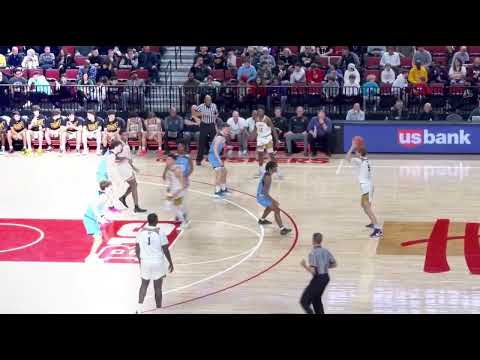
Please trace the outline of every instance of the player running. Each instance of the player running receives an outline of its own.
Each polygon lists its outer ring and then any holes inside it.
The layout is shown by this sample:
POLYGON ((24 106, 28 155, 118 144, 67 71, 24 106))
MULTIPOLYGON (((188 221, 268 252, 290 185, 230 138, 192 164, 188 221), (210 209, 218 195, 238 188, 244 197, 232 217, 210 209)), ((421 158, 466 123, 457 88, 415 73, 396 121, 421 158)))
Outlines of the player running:
POLYGON ((222 124, 219 128, 219 133, 215 137, 212 142, 208 156, 208 160, 215 172, 215 196, 222 197, 228 192, 226 186, 227 171, 221 158, 221 154, 226 142, 226 136, 229 136, 230 128, 228 124, 222 124))
POLYGON ((83 221, 87 234, 87 235, 92 236, 94 240, 89 255, 85 258, 85 262, 104 262, 97 256, 97 251, 102 242, 101 226, 104 224, 109 223, 105 216, 106 205, 108 201, 107 189, 113 184, 109 181, 104 180, 99 183, 99 188, 98 195, 94 201, 90 204, 85 213, 83 221))
POLYGON ((373 228, 373 231, 369 237, 379 237, 383 236, 383 232, 372 209, 372 204, 374 188, 372 180, 372 171, 371 166, 367 157, 367 151, 363 144, 357 143, 358 139, 353 138, 351 147, 346 155, 346 160, 357 166, 359 170, 358 175, 361 191, 361 206, 371 222, 371 223, 365 226, 368 228, 373 228), (353 157, 354 150, 358 157, 353 157))
MULTIPOLYGON (((270 161, 275 161, 274 149, 273 144, 273 138, 277 139, 278 142, 276 131, 272 121, 269 117, 265 115, 265 110, 263 106, 259 106, 257 110, 257 116, 255 120, 255 125, 257 136, 257 148, 259 169, 255 177, 261 177, 265 170, 263 166, 264 162, 264 154, 266 150, 270 158, 270 161)), ((277 172, 277 174, 281 179, 282 175, 277 172)))
POLYGON ((173 206, 176 216, 176 220, 181 222, 182 228, 185 227, 186 221, 185 217, 186 213, 184 203, 184 197, 186 189, 185 179, 182 167, 176 164, 177 156, 173 154, 168 154, 166 161, 166 165, 163 178, 167 183, 167 207, 170 208, 173 206))
POLYGON ((293 231, 283 225, 280 213, 279 203, 270 196, 270 191, 272 180, 273 175, 278 169, 277 163, 273 161, 269 161, 266 165, 265 170, 261 178, 257 189, 256 200, 261 206, 265 208, 264 212, 261 218, 258 223, 262 225, 267 225, 272 224, 270 221, 266 220, 267 216, 273 211, 274 212, 275 220, 280 229, 280 234, 285 235, 293 231))

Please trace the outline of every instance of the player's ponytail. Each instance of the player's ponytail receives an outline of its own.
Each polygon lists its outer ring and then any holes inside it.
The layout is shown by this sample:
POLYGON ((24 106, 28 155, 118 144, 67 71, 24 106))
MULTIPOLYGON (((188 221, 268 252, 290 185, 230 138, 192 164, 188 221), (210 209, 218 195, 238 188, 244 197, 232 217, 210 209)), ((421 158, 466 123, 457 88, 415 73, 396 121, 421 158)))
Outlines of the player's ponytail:
POLYGON ((270 171, 277 167, 277 163, 274 161, 270 161, 266 164, 265 169, 268 172, 272 172, 270 171))

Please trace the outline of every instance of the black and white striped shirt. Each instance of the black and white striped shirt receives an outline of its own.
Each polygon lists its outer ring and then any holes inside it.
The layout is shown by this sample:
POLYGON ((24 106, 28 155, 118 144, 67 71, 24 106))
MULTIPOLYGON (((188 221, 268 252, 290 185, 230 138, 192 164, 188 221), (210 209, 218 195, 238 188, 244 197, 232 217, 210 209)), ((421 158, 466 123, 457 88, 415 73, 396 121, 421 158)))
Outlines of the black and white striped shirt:
POLYGON ((216 105, 213 103, 208 107, 207 105, 203 104, 196 106, 195 110, 201 113, 201 120, 203 123, 210 124, 214 124, 216 120, 218 114, 218 110, 216 105))

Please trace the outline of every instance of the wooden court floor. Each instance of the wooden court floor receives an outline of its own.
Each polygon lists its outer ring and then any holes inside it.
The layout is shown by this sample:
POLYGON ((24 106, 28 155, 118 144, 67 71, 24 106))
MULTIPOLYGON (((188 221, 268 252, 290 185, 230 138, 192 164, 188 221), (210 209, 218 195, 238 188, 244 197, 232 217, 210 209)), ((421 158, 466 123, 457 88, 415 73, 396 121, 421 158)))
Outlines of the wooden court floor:
MULTIPOLYGON (((224 201, 212 198, 212 170, 207 166, 197 167, 194 172, 187 202, 192 224, 173 242, 172 249, 175 270, 165 281, 164 309, 154 310, 152 288, 145 303, 147 313, 302 313, 298 300, 310 277, 298 264, 310 251, 312 232, 323 232, 325 240, 324 246, 331 250, 340 265, 331 272, 331 281, 324 296, 325 310, 329 313, 480 313, 480 278, 469 273, 462 251, 462 240, 449 241, 448 256, 450 271, 436 274, 423 272, 425 244, 405 252, 400 242, 428 237, 430 226, 438 219, 450 219, 452 235, 461 234, 464 222, 479 222, 480 204, 477 185, 480 181, 480 161, 473 158, 428 156, 402 157, 372 155, 375 189, 374 208, 386 231, 384 240, 372 240, 364 225, 368 222, 359 205, 359 189, 354 170, 337 155, 327 164, 281 164, 284 180, 274 180, 272 191, 284 211, 283 217, 286 224, 295 229, 290 236, 281 237, 275 225, 260 228, 256 222, 261 212, 254 198, 258 180, 253 177, 257 165, 246 163, 228 164, 230 187, 236 191, 224 201)), ((0 301, 0 313, 134 313, 139 281, 138 264, 112 263, 93 265, 80 262, 18 261, 13 253, 9 259, 0 261, 0 269, 9 275, 0 277, 0 286, 7 291, 0 301), (25 293, 25 289, 35 290, 35 299, 25 293)), ((0 202, 0 225, 7 219, 81 219, 86 206, 87 196, 95 186, 95 173, 99 158, 92 154, 85 157, 70 155, 61 157, 55 154, 27 158, 17 154, 0 158, 2 173, 2 198, 0 202)), ((158 213, 161 220, 172 220, 173 216, 163 208, 165 189, 161 176, 163 165, 151 156, 134 160, 141 171, 138 175, 141 206, 158 213)), ((118 220, 143 221, 144 217, 127 209, 114 217, 118 220)), ((0 256, 10 245, 4 227, 0 226, 0 256)), ((116 184, 118 193, 123 190, 122 184, 116 184)), ((28 248, 35 256, 35 245, 28 248)), ((62 252, 70 251, 59 243, 62 252)), ((59 241, 65 236, 60 228, 59 241)))

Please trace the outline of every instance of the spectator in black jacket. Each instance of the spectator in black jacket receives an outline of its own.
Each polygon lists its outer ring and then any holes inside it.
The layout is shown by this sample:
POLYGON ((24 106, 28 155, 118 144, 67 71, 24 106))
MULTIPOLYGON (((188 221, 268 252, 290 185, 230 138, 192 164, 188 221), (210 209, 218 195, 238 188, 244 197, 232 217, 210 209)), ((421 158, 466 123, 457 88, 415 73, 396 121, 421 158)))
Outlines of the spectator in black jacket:
POLYGON ((429 121, 436 121, 437 119, 437 115, 433 112, 432 105, 428 102, 424 104, 423 110, 418 116, 418 120, 429 121))
POLYGON ((288 130, 288 125, 289 127, 288 120, 282 115, 282 111, 280 107, 276 107, 274 111, 274 116, 272 119, 273 124, 277 132, 278 138, 274 136, 274 148, 276 149, 278 144, 277 143, 278 139, 284 139, 285 135, 285 134, 288 130))
POLYGON ((292 141, 303 140, 304 142, 304 156, 308 156, 308 150, 307 152, 308 144, 308 135, 307 130, 309 119, 304 115, 304 111, 303 107, 299 106, 296 110, 296 116, 294 116, 290 119, 288 127, 288 131, 285 133, 285 137, 287 145, 287 156, 290 156, 292 153, 292 141))
POLYGON ((94 47, 91 51, 90 56, 89 54, 88 59, 92 65, 96 66, 98 68, 102 65, 103 61, 103 59, 100 55, 99 52, 98 47, 94 47))
POLYGON ((211 53, 209 53, 208 48, 207 46, 201 46, 199 52, 195 58, 194 62, 196 63, 197 60, 200 56, 203 60, 203 63, 207 66, 212 67, 213 65, 213 57, 211 53))
POLYGON ((190 72, 193 73, 195 79, 196 79, 201 82, 205 81, 208 76, 210 73, 210 67, 204 64, 204 62, 203 57, 199 56, 196 60, 195 64, 191 67, 190 72))
POLYGON ((23 54, 21 54, 16 46, 15 45, 12 49, 11 54, 8 56, 7 61, 7 66, 13 68, 21 67, 23 60, 24 57, 23 54))
POLYGON ((8 92, 9 88, 8 87, 9 83, 8 79, 4 76, 2 72, 0 72, 0 112, 1 110, 2 114, 6 107, 9 107, 9 97, 8 92))
POLYGON ((157 54, 151 52, 150 46, 144 46, 142 51, 139 56, 138 60, 138 64, 140 69, 146 69, 149 71, 149 75, 150 79, 154 82, 159 82, 159 58, 157 54))
POLYGON ((403 101, 399 100, 397 100, 395 104, 391 109, 391 111, 389 119, 392 120, 409 120, 409 116, 408 112, 404 107, 403 101))
POLYGON ((56 59, 56 63, 60 73, 64 73, 67 69, 71 69, 75 68, 75 64, 73 56, 70 54, 65 52, 63 48, 62 48, 59 53, 59 54, 56 59))
POLYGON ((443 67, 438 64, 434 61, 432 61, 431 66, 429 69, 428 79, 429 83, 447 83, 449 78, 448 73, 448 71, 443 67))
POLYGON ((105 78, 109 79, 112 77, 113 73, 113 66, 108 58, 107 60, 106 58, 105 62, 102 63, 101 67, 97 69, 96 76, 96 82, 100 82, 98 81, 103 77, 107 77, 105 78))
POLYGON ((346 48, 342 50, 342 56, 338 66, 343 72, 347 69, 348 65, 348 64, 352 63, 355 64, 356 68, 360 68, 360 60, 358 56, 353 52, 352 52, 347 48, 346 48))

